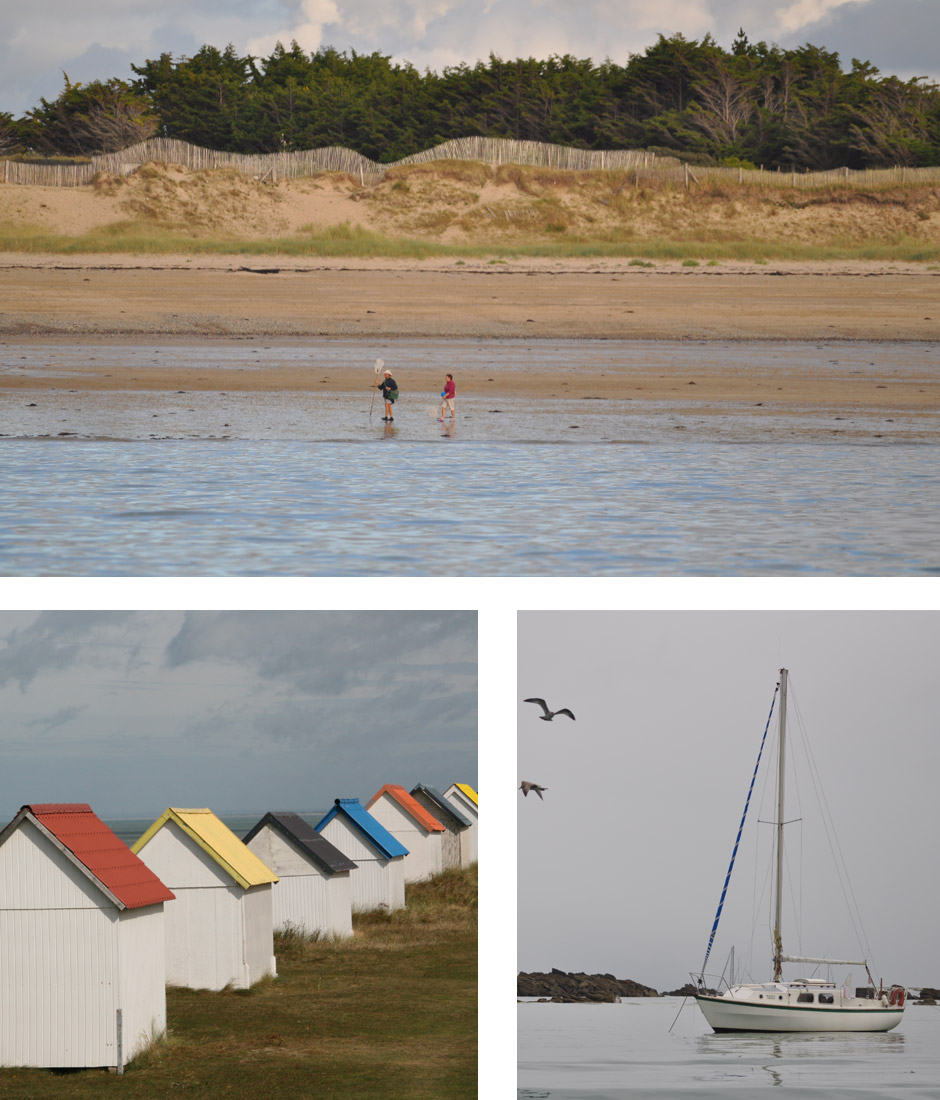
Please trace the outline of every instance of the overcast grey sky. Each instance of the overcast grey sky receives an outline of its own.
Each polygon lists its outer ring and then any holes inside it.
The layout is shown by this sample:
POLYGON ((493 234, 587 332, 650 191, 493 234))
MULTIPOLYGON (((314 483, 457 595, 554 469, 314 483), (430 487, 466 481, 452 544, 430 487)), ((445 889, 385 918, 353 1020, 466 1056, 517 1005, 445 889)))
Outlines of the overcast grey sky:
MULTIPOLYGON (((519 969, 614 972, 662 990, 680 987, 701 966, 780 666, 790 669, 790 737, 796 747, 807 735, 858 903, 875 967, 886 981, 940 986, 936 949, 937 865, 936 788, 940 762, 940 698, 936 685, 940 612, 607 612, 522 612, 518 627, 518 777, 547 786, 544 802, 517 792, 519 880, 519 969), (539 721, 537 708, 521 699, 543 695, 553 709, 569 706, 577 720, 539 721)), ((803 819, 787 829, 788 874, 803 884, 802 912, 784 911, 785 951, 854 959, 858 946, 838 887, 830 889, 831 863, 810 787, 789 778, 788 818, 803 819)), ((720 974, 733 942, 739 967, 751 942, 752 912, 759 913, 752 977, 769 978, 769 932, 764 887, 770 826, 757 823, 774 818, 773 790, 758 780, 709 969, 720 974)))
POLYGON ((207 806, 220 813, 327 809, 335 797, 369 798, 386 781, 412 787, 417 781, 442 788, 457 780, 477 786, 477 614, 464 611, 224 611, 218 612, 0 611, 0 706, 4 765, 0 771, 0 817, 5 824, 25 802, 88 802, 101 817, 154 817, 169 805, 207 806))
POLYGON ((293 38, 308 52, 329 44, 341 50, 378 51, 425 70, 488 58, 491 52, 506 58, 569 53, 598 60, 608 57, 620 64, 654 43, 659 33, 699 38, 710 32, 727 49, 742 26, 752 41, 765 40, 788 48, 810 42, 838 53, 847 69, 853 57, 871 61, 888 75, 940 77, 936 44, 940 27, 940 4, 935 0, 661 0, 653 5, 646 0, 507 0, 405 0, 391 5, 383 0, 167 0, 156 8, 143 0, 42 0, 29 4, 7 2, 0 6, 0 109, 18 116, 39 104, 40 97, 54 99, 64 87, 63 70, 73 82, 114 76, 131 79, 130 66, 165 53, 190 56, 205 43, 222 48, 231 43, 240 54, 268 55, 278 39, 287 46, 293 38))

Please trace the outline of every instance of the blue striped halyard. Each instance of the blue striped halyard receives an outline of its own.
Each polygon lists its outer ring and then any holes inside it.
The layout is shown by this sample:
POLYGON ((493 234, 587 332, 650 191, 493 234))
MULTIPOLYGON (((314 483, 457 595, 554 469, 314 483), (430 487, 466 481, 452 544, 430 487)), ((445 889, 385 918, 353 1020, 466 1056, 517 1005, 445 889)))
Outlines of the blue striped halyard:
POLYGON ((704 973, 716 934, 744 826, 767 734, 774 708, 779 687, 779 683, 775 689, 758 754, 757 760, 748 791, 744 808, 725 881, 721 894, 714 922, 709 939, 701 973, 704 982, 704 973))

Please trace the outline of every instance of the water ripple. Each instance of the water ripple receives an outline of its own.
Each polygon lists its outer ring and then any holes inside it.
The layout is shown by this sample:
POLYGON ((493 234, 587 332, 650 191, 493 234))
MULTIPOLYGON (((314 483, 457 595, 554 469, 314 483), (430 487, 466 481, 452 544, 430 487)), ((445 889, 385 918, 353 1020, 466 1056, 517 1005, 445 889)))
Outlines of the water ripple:
POLYGON ((7 575, 559 575, 925 575, 940 572, 940 467, 935 446, 897 444, 889 448, 802 443, 785 446, 690 443, 686 445, 466 443, 442 451, 437 443, 304 443, 293 441, 72 442, 66 446, 0 440, 4 479, 0 503, 0 573, 7 575))

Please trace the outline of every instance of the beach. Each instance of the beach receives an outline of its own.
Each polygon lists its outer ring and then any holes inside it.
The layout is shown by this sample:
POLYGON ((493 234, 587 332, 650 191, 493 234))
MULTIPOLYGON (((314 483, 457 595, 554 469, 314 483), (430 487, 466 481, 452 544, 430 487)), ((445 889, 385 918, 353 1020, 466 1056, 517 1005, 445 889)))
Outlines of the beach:
MULTIPOLYGON (((621 260, 560 261, 525 258, 502 262, 351 260, 248 256, 25 255, 0 253, 0 357, 0 391, 110 391, 347 392, 363 389, 364 362, 383 341, 420 338, 522 341, 533 346, 544 340, 590 340, 607 342, 595 365, 580 363, 576 372, 530 367, 523 373, 457 365, 458 392, 675 402, 706 411, 784 399, 791 409, 843 408, 852 411, 927 412, 940 408, 940 373, 933 343, 940 340, 940 274, 921 265, 842 263, 723 264, 690 268, 660 263, 652 271, 621 260), (914 342, 908 365, 893 363, 889 377, 858 378, 857 363, 820 371, 764 361, 750 369, 738 359, 726 368, 711 355, 707 371, 664 353, 659 342, 795 341, 820 343, 820 361, 835 359, 824 350, 831 342, 914 342), (251 337, 261 342, 253 369, 139 364, 127 372, 83 358, 70 366, 66 388, 57 369, 18 371, 8 348, 33 344, 70 349, 90 344, 238 346, 251 337), (278 346, 353 340, 357 350, 325 372, 278 355, 278 346), (648 348, 648 354, 631 357, 629 369, 618 369, 623 344, 648 348)), ((420 374, 422 363, 409 360, 407 371, 420 374)))
POLYGON ((0 255, 0 445, 11 490, 0 572, 51 575, 368 575, 392 569, 400 575, 878 575, 935 573, 937 494, 932 447, 940 436, 936 274, 927 266, 892 264, 633 266, 627 261, 353 260, 209 255, 0 255), (403 391, 391 424, 371 391, 381 358, 403 391), (435 422, 446 372, 457 382, 457 425, 435 422))

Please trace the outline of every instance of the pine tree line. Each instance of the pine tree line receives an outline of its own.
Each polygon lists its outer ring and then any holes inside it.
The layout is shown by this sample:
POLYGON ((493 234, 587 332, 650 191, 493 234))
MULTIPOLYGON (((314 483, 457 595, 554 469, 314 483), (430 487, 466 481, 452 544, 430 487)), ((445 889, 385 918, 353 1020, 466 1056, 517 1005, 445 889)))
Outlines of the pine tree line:
POLYGON ((699 41, 665 36, 622 66, 564 56, 506 61, 498 57, 423 74, 380 53, 341 52, 329 47, 307 54, 295 42, 262 59, 204 45, 193 57, 162 56, 133 67, 134 81, 111 79, 81 85, 68 82, 56 101, 44 100, 20 119, 0 114, 0 154, 23 152, 53 156, 86 156, 114 151, 158 135, 211 149, 250 154, 344 146, 385 164, 453 139, 475 135, 555 144, 584 149, 649 149, 694 163, 790 170, 940 165, 940 87, 920 77, 903 81, 857 59, 845 73, 837 54, 809 44, 792 50, 750 42, 742 30, 728 52, 708 36, 699 41))

